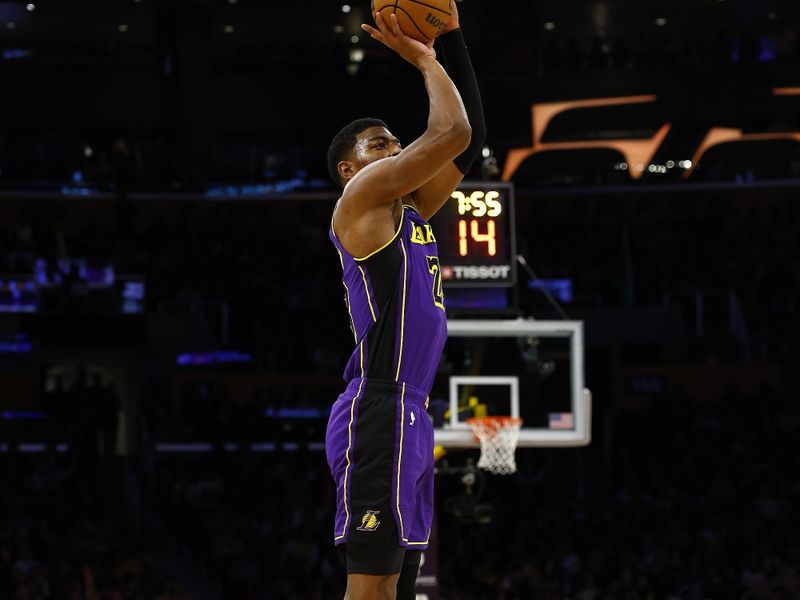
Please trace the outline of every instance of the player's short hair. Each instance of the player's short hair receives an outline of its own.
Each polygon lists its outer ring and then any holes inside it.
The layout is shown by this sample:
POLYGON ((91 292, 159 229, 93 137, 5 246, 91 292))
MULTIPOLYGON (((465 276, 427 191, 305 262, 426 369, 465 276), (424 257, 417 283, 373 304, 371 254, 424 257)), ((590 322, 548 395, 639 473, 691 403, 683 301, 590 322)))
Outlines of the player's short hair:
POLYGON ((333 139, 329 147, 327 157, 329 173, 335 183, 341 187, 343 187, 338 171, 338 165, 356 145, 358 135, 365 130, 372 127, 386 127, 386 125, 382 120, 374 118, 361 118, 350 123, 341 129, 333 139))

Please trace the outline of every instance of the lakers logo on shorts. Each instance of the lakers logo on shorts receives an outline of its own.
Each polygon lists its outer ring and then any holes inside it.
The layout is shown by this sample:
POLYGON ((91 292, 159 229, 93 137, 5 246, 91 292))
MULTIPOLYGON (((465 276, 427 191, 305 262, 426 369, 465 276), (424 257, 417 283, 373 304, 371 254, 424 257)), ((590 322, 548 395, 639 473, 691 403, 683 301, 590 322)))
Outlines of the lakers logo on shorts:
POLYGON ((377 517, 380 511, 367 510, 363 516, 361 521, 361 525, 356 529, 359 531, 363 531, 372 532, 377 529, 381 522, 377 517))

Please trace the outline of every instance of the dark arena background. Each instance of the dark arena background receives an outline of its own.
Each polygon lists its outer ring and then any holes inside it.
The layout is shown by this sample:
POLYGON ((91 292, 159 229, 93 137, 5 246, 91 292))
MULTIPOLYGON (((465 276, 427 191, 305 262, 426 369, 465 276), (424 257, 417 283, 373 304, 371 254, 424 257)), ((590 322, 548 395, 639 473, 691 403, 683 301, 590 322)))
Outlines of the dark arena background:
MULTIPOLYGON (((406 145, 426 128, 427 100, 419 73, 358 29, 370 19, 368 1, 304 0, 45 0, 0 2, 0 600, 319 600, 344 598, 345 569, 332 541, 335 491, 325 458, 324 437, 329 408, 344 386, 341 375, 353 345, 342 289, 340 264, 327 233, 338 192, 328 179, 324 152, 339 127, 359 116, 380 116, 406 145)), ((436 468, 437 537, 425 560, 418 598, 433 600, 800 599, 800 362, 800 5, 794 0, 462 0, 458 5, 485 104, 488 144, 467 180, 486 189, 514 190, 515 210, 506 241, 513 285, 469 293, 444 281, 451 318, 569 320, 584 323, 584 380, 593 393, 590 445, 575 448, 519 448, 515 475, 489 475, 473 467, 479 451, 450 448, 436 468)), ((542 385, 569 379, 563 360, 532 337, 493 355, 542 385)), ((438 374, 445 383, 453 363, 482 366, 448 345, 438 374)), ((448 400, 437 386, 430 405, 448 400)))

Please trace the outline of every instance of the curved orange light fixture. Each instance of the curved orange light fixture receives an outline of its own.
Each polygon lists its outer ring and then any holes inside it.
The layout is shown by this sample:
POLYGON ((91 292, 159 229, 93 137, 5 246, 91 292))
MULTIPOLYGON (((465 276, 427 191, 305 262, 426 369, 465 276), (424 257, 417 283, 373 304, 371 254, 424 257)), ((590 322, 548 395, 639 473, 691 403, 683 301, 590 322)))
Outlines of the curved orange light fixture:
POLYGON ((683 178, 688 178, 695 169, 702 158, 711 148, 725 143, 745 141, 791 140, 800 142, 800 132, 774 133, 752 134, 744 134, 741 129, 723 128, 711 128, 705 138, 696 151, 693 159, 691 167, 684 172, 683 178))
POLYGON ((602 148, 617 150, 624 155, 633 179, 640 178, 671 128, 671 123, 666 123, 649 139, 627 139, 592 141, 562 142, 545 143, 541 141, 545 131, 555 117, 569 110, 601 107, 606 106, 620 106, 655 102, 658 97, 654 95, 633 96, 534 104, 531 108, 532 114, 532 147, 511 149, 508 153, 502 177, 503 181, 509 181, 525 159, 534 154, 554 150, 572 150, 602 148))

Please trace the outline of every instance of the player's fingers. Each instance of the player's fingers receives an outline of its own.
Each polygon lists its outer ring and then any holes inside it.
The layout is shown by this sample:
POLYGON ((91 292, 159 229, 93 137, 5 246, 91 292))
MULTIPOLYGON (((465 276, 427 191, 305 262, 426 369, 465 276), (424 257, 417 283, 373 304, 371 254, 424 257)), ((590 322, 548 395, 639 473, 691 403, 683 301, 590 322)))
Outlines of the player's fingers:
POLYGON ((383 17, 380 12, 376 12, 375 16, 375 20, 378 27, 380 31, 384 36, 389 37, 393 34, 389 26, 383 17))
POLYGON ((382 36, 381 32, 374 28, 366 24, 362 24, 360 27, 372 37, 377 40, 382 41, 382 36))
POLYGON ((392 31, 398 38, 402 38, 404 35, 401 30, 398 22, 396 14, 392 13, 391 16, 391 27, 392 31))

